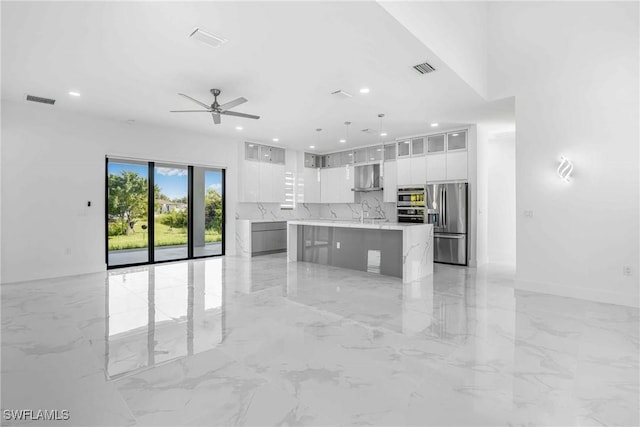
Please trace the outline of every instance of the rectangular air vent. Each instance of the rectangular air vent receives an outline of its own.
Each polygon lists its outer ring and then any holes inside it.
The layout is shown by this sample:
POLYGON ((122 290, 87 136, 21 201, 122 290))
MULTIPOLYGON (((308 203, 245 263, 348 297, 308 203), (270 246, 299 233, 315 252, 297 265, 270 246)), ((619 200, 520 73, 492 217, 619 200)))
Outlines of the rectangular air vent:
POLYGON ((52 105, 54 105, 56 101, 53 99, 51 99, 40 97, 30 95, 26 95, 26 100, 29 101, 47 104, 52 105))
POLYGON ((368 128, 366 129, 362 129, 361 131, 365 133, 372 134, 377 134, 377 131, 373 129, 368 128))
POLYGON ((426 74, 435 71, 435 68, 429 64, 425 62, 426 63, 419 64, 412 67, 421 74, 426 74))
POLYGON ((343 90, 338 90, 331 93, 332 95, 336 95, 340 97, 347 98, 351 98, 353 95, 343 90))

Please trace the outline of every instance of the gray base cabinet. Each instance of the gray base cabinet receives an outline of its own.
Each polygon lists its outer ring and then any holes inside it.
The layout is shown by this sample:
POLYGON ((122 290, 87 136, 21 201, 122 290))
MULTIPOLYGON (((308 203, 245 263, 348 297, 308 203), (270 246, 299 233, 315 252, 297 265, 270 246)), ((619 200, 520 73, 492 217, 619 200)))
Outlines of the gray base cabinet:
POLYGON ((252 223, 251 242, 251 252, 252 256, 268 254, 280 252, 286 252, 287 246, 287 226, 285 221, 280 222, 256 223, 252 223))

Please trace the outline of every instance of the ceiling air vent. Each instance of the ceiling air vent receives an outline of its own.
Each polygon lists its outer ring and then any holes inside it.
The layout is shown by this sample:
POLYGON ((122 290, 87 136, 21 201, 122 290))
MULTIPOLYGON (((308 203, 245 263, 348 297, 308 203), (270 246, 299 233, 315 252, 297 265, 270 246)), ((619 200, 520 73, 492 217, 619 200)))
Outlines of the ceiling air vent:
POLYGON ((375 134, 378 132, 372 129, 368 128, 366 129, 362 129, 361 131, 365 133, 371 134, 375 134))
POLYGON ((332 94, 330 95, 336 95, 343 98, 351 98, 353 95, 343 90, 338 90, 330 93, 332 94))
POLYGON ((51 99, 40 97, 30 95, 26 95, 26 100, 29 101, 47 104, 52 105, 54 105, 56 101, 53 99, 51 99))
POLYGON ((419 64, 412 67, 421 74, 426 74, 435 71, 435 68, 429 64, 425 62, 426 63, 419 64))

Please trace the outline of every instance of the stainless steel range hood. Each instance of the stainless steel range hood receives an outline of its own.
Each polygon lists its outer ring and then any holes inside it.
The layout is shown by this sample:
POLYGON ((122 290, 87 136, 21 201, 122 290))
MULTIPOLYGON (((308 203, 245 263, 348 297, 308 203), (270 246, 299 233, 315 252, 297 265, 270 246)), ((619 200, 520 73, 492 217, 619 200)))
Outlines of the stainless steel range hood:
POLYGON ((379 191, 383 189, 381 185, 380 176, 380 163, 372 164, 355 166, 354 171, 354 182, 355 186, 351 191, 358 192, 379 191))

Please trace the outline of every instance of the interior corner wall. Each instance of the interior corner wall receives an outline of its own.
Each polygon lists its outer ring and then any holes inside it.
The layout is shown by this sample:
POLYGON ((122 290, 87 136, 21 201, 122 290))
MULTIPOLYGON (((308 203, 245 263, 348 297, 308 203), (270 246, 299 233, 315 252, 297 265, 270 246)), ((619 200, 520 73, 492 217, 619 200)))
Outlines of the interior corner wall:
POLYGON ((518 106, 516 112, 517 274, 518 282, 533 290, 580 297, 606 302, 638 305, 640 263, 639 178, 639 4, 635 2, 491 2, 488 11, 489 92, 493 99, 516 95, 518 106), (563 181, 556 173, 561 155, 567 156, 576 165, 570 182, 563 181), (625 265, 631 268, 631 276, 623 275, 625 265), (525 211, 532 212, 533 216, 523 216, 525 211))
POLYGON ((105 271, 105 156, 109 156, 222 167, 227 167, 225 203, 226 207, 225 248, 227 253, 235 254, 235 212, 237 188, 237 141, 220 141, 209 135, 140 124, 133 125, 64 111, 51 106, 2 101, 1 193, 2 197, 1 233, 2 274, 0 281, 4 283, 105 271), (92 206, 87 208, 87 201, 92 201, 92 206))

